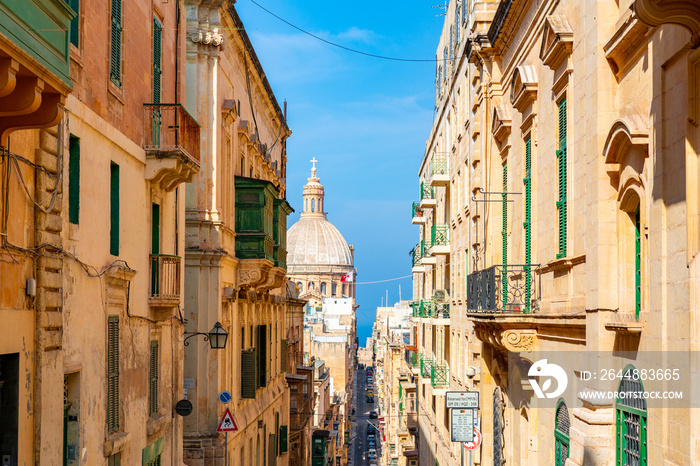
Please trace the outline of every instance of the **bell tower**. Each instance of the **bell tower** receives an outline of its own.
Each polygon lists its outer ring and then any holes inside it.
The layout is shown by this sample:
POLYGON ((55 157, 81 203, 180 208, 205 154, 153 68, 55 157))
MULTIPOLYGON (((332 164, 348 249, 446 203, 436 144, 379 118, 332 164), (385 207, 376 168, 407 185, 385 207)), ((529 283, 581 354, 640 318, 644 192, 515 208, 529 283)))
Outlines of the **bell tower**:
POLYGON ((308 181, 303 190, 303 210, 300 217, 321 217, 326 218, 326 214, 324 211, 324 187, 320 184, 320 180, 317 176, 316 170, 316 165, 317 161, 314 156, 310 162, 312 163, 311 175, 308 179, 308 181))

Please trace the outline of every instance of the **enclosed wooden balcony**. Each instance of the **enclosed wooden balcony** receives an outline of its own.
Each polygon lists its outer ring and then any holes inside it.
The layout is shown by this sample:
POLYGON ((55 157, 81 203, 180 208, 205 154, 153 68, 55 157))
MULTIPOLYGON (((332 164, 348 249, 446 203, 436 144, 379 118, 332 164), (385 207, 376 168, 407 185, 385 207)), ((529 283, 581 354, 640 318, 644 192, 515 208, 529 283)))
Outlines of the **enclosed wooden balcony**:
POLYGON ((173 103, 167 104, 145 103, 144 108, 143 132, 144 136, 144 149, 147 155, 146 178, 162 187, 166 191, 173 191, 179 184, 192 181, 200 167, 200 126, 181 104, 173 103))

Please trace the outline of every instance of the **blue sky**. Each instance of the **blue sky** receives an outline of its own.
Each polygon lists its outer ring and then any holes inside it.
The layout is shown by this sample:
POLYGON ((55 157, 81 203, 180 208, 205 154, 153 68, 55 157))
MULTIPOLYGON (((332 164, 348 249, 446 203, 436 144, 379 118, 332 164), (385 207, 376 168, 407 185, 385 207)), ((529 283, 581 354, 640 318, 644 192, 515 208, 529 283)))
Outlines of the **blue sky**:
MULTIPOLYGON (((298 220, 301 207, 302 189, 310 172, 310 158, 318 158, 318 175, 325 187, 328 218, 355 247, 355 263, 357 270, 358 335, 362 346, 370 334, 376 308, 389 291, 389 303, 398 301, 400 284, 403 299, 412 299, 412 278, 374 284, 361 284, 411 275, 409 252, 417 242, 419 228, 411 224, 411 203, 418 198, 418 170, 434 115, 434 62, 405 63, 362 56, 326 44, 296 30, 265 12, 249 0, 238 0, 236 7, 279 102, 288 101, 288 123, 293 132, 288 142, 287 197, 296 211, 289 219, 289 225, 298 220)), ((414 59, 433 59, 444 18, 434 16, 441 11, 430 6, 441 2, 419 1, 372 1, 334 2, 311 0, 255 0, 263 6, 291 23, 332 42, 373 54, 414 59)))

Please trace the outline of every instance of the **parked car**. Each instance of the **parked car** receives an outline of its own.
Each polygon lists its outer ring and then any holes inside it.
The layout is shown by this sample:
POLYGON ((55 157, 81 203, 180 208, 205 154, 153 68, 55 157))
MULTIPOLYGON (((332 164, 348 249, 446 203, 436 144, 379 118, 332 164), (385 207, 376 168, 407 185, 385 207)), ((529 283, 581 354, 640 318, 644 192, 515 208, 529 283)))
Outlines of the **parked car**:
POLYGON ((366 395, 371 396, 373 396, 374 395, 373 390, 372 388, 368 388, 366 392, 366 395))
POLYGON ((378 417, 377 411, 373 410, 371 412, 370 410, 369 417, 371 419, 377 419, 378 417))
POLYGON ((376 448, 376 440, 373 438, 369 439, 368 440, 368 444, 369 448, 376 448))
POLYGON ((369 424, 367 428, 367 435, 369 439, 369 436, 373 436, 375 433, 375 427, 371 424, 369 424))
POLYGON ((366 401, 368 403, 374 404, 374 400, 373 396, 367 396, 366 401))
POLYGON ((377 458, 377 454, 376 449, 370 449, 368 453, 368 456, 369 460, 376 460, 377 458))

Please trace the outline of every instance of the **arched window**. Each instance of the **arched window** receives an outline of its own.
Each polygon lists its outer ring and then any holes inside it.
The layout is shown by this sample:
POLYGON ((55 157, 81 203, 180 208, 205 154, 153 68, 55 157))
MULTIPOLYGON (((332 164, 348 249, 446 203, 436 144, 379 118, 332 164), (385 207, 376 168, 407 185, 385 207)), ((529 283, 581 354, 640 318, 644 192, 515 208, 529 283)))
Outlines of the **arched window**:
POLYGON ((303 283, 301 282, 297 282, 297 288, 300 293, 303 292, 303 283))
POLYGON ((314 282, 309 282, 308 289, 310 291, 315 289, 315 285, 314 282))
POLYGON ((337 292, 337 285, 336 283, 332 283, 332 296, 336 296, 337 292))
POLYGON ((311 212, 315 212, 315 199, 312 199, 311 202, 311 212))
POLYGON ((647 466, 647 422, 646 401, 644 397, 644 388, 637 371, 633 365, 629 365, 625 368, 619 387, 619 396, 616 402, 616 450, 617 466, 632 465, 647 466))
POLYGON ((569 455, 570 435, 570 419, 567 407, 564 400, 560 399, 557 405, 555 417, 555 466, 564 466, 569 455))
POLYGON ((322 295, 326 295, 327 290, 327 286, 325 282, 322 282, 320 286, 320 291, 322 295))

